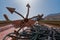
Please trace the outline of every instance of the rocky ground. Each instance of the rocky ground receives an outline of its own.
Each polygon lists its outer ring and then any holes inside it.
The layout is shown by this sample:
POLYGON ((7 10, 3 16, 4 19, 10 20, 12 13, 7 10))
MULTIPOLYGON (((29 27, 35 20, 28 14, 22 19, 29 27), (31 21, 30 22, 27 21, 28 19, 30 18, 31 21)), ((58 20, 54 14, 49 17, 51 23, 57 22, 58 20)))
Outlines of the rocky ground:
MULTIPOLYGON (((6 25, 6 26, 0 28, 0 40, 2 40, 4 38, 4 36, 6 36, 8 34, 14 31, 15 29, 12 24, 6 25)), ((52 30, 49 33, 51 33, 51 35, 55 36, 54 35, 58 35, 59 34, 60 35, 60 28, 54 28, 52 25, 47 25, 47 24, 42 25, 40 28, 41 30, 46 30, 48 28, 47 32, 49 30, 52 30), (52 31, 53 31, 53 34, 52 31), (58 33, 56 34, 56 33, 58 33)), ((50 40, 50 36, 49 35, 47 40, 50 40)), ((58 37, 58 36, 56 38, 58 37)), ((59 37, 60 37, 60 36, 59 37)), ((60 40, 60 39, 59 40, 60 40)))

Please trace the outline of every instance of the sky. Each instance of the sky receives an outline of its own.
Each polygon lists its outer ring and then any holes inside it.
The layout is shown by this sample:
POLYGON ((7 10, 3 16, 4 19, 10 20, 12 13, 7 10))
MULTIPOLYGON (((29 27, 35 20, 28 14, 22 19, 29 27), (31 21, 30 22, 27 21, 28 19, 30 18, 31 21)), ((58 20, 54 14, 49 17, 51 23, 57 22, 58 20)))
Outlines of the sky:
POLYGON ((44 17, 50 14, 60 13, 60 0, 0 0, 0 20, 5 20, 4 16, 2 15, 5 14, 9 16, 7 17, 11 20, 17 20, 21 19, 21 17, 15 13, 11 14, 6 8, 7 7, 11 7, 17 9, 15 11, 19 12, 20 13, 24 16, 26 16, 27 10, 26 4, 27 5, 29 3, 31 7, 30 10, 29 14, 30 12, 29 17, 29 18, 35 16, 39 14, 42 15, 40 14, 44 14, 44 17))

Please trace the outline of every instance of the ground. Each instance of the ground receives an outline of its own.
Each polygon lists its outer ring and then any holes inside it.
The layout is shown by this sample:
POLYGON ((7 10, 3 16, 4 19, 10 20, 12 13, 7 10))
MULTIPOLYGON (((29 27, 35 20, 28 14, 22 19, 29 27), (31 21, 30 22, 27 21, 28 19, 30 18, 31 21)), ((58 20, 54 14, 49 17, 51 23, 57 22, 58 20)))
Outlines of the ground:
MULTIPOLYGON (((9 24, 1 27, 0 25, 0 40, 2 40, 4 37, 5 36, 10 33, 14 31, 15 29, 12 24, 9 24), (2 30, 2 31, 1 32, 1 30, 2 30)), ((40 24, 46 26, 51 27, 55 27, 55 25, 48 24, 39 22, 40 24)), ((56 27, 57 27, 57 26, 56 25, 56 27)), ((60 26, 59 25, 59 27, 60 27, 60 26)))

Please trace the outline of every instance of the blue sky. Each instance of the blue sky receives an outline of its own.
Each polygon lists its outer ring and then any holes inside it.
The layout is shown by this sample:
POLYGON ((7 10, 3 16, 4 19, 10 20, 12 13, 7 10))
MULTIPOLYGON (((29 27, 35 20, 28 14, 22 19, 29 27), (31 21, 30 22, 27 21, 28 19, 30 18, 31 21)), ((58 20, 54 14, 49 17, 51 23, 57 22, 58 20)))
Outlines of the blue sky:
POLYGON ((16 8, 16 11, 20 13, 25 16, 27 12, 26 4, 29 3, 31 7, 30 10, 30 12, 29 17, 36 16, 34 15, 42 14, 43 12, 44 16, 50 15, 48 14, 60 13, 60 0, 0 0, 0 20, 5 20, 3 16, 3 14, 7 14, 10 20, 17 20, 22 18, 18 15, 14 13, 15 14, 12 14, 5 8, 8 7, 16 8))

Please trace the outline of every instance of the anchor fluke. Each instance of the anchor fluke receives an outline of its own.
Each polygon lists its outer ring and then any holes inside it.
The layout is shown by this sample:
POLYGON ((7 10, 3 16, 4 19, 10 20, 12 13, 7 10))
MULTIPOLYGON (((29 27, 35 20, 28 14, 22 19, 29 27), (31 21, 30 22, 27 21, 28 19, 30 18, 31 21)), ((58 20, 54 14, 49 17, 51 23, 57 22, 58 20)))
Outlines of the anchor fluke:
POLYGON ((7 7, 6 7, 9 11, 9 13, 10 11, 12 15, 13 13, 14 12, 23 18, 25 17, 16 11, 15 12, 15 8, 7 7))
POLYGON ((7 7, 6 7, 9 11, 10 12, 12 13, 15 12, 15 8, 7 7))
POLYGON ((25 6, 30 8, 30 5, 28 4, 25 6))
POLYGON ((29 14, 29 10, 30 6, 28 3, 26 6, 28 8, 26 18, 28 18, 29 14))
POLYGON ((10 21, 7 15, 5 14, 3 15, 6 20, 6 21, 10 21))

